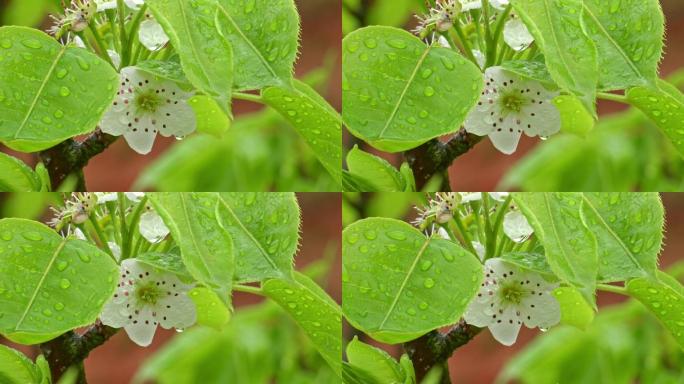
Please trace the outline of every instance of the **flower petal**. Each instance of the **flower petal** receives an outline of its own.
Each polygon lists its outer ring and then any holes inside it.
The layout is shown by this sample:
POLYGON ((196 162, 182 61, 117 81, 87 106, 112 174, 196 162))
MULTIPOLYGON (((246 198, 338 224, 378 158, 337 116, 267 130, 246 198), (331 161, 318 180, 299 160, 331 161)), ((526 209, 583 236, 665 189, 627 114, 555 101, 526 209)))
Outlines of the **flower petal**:
POLYGON ((169 42, 169 38, 159 23, 151 18, 141 23, 139 31, 139 40, 148 50, 153 51, 159 50, 169 42))
POLYGON ((166 329, 174 328, 183 329, 193 325, 196 321, 196 308, 193 301, 187 296, 187 293, 178 293, 178 296, 173 295, 163 298, 160 302, 157 317, 162 327, 166 329))
POLYGON ((472 241, 473 248, 474 248, 477 254, 477 256, 481 259, 479 260, 484 260, 484 257, 486 253, 486 249, 485 249, 484 245, 477 241, 472 241))
POLYGON ((493 323, 493 319, 490 311, 492 300, 488 296, 486 297, 481 298, 483 299, 477 298, 471 301, 464 315, 464 319, 467 323, 475 326, 480 327, 488 326, 493 323))
POLYGON ((118 244, 117 244, 114 242, 107 242, 108 246, 116 260, 120 260, 121 258, 121 249, 118 244))
POLYGON ((501 117, 499 122, 495 122, 493 129, 488 135, 490 140, 494 146, 496 148, 501 152, 508 155, 513 154, 516 150, 522 135, 522 128, 519 128, 514 117, 509 115, 501 122, 501 117))
POLYGON ((560 113, 556 106, 551 103, 552 97, 548 99, 535 99, 535 104, 523 107, 522 111, 524 112, 523 127, 527 136, 533 137, 535 136, 548 137, 559 132, 561 127, 560 113))
POLYGON ((488 327, 493 337, 503 345, 510 346, 514 344, 517 338, 522 322, 519 320, 514 307, 510 306, 503 310, 503 312, 497 320, 488 327))
POLYGON ((140 310, 139 314, 133 316, 134 320, 124 327, 126 332, 131 340, 137 344, 137 345, 145 347, 151 345, 158 324, 152 315, 152 311, 148 308, 144 308, 140 310))
POLYGON ((518 210, 509 212, 504 216, 503 227, 504 233, 513 241, 517 243, 523 242, 532 235, 534 231, 525 216, 518 210))
POLYGON ((123 327, 129 323, 128 313, 124 309, 126 308, 121 304, 115 303, 112 299, 106 303, 101 314, 100 315, 100 319, 103 324, 111 327, 118 328, 123 327))
POLYGON ((528 47, 534 40, 533 36, 530 33, 526 26, 520 18, 514 18, 508 21, 507 21, 504 27, 504 40, 513 50, 520 51, 528 47))
POLYGON ((169 234, 169 230, 161 218, 156 212, 149 211, 141 214, 139 225, 139 230, 142 236, 150 243, 156 243, 164 239, 169 234))
POLYGON ((130 147, 138 153, 144 155, 150 153, 153 147, 157 134, 157 130, 149 117, 144 117, 135 122, 129 122, 128 130, 124 133, 124 137, 130 147))
POLYGON ((462 11, 464 12, 469 11, 475 9, 481 9, 482 7, 482 0, 459 0, 462 6, 462 11))
POLYGON ((490 0, 489 3, 491 5, 498 10, 504 10, 509 4, 509 0, 490 0))
POLYGON ((539 327, 546 328, 553 326, 559 323, 561 318, 560 305, 556 299, 547 291, 541 294, 533 295, 524 298, 521 303, 521 312, 524 323, 529 328, 539 327))
POLYGON ((196 130, 196 116, 193 109, 184 101, 179 102, 177 103, 173 101, 169 103, 167 99, 167 103, 161 106, 156 117, 157 122, 156 126, 158 127, 161 134, 166 137, 174 136, 177 137, 184 137, 196 130))

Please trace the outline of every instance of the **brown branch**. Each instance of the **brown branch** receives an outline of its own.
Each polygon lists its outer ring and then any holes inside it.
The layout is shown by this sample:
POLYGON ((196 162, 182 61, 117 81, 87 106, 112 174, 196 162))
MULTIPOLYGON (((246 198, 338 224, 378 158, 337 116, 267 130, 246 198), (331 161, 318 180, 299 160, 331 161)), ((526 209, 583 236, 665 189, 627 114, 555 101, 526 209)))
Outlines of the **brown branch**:
POLYGON ((74 174, 79 177, 79 182, 77 186, 77 191, 86 191, 85 182, 83 178, 83 169, 93 157, 101 153, 119 138, 104 133, 98 129, 84 140, 81 142, 71 139, 63 142, 54 147, 39 153, 39 157, 46 167, 49 173, 53 190, 56 190, 70 175, 74 174))
POLYGON ((416 375, 417 382, 421 382, 425 377, 433 368, 441 366, 443 368, 443 372, 441 384, 451 384, 447 362, 450 357, 456 349, 466 344, 476 336, 483 329, 465 323, 461 321, 446 333, 442 333, 436 330, 431 331, 417 339, 404 344, 404 348, 413 363, 416 375))
POLYGON ((50 367, 53 382, 58 382, 60 378, 64 375, 69 368, 76 366, 79 371, 77 383, 82 384, 87 383, 84 369, 83 362, 92 350, 101 345, 118 332, 118 329, 112 328, 104 325, 98 322, 90 327, 83 335, 70 331, 50 341, 40 345, 41 350, 48 362, 50 367))
POLYGON ((404 154, 407 161, 413 170, 416 181, 417 190, 422 190, 429 181, 436 175, 442 175, 443 181, 439 191, 451 191, 448 173, 448 169, 455 159, 466 153, 482 140, 483 137, 467 133, 463 128, 447 142, 442 142, 437 139, 434 139, 404 154))

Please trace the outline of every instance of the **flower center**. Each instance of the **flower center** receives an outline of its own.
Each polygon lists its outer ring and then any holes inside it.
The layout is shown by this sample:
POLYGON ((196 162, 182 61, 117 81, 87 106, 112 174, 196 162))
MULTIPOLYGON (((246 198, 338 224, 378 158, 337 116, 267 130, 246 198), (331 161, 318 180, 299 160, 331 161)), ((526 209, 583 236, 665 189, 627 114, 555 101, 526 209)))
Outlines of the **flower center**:
POLYGON ((155 305, 160 297, 162 293, 156 285, 150 282, 149 284, 138 287, 135 293, 138 302, 143 304, 150 305, 155 305))
POLYGON ((136 91, 135 104, 139 113, 155 113, 160 105, 161 105, 163 100, 153 91, 140 91, 136 91))
POLYGON ((524 292, 519 289, 514 282, 513 283, 502 286, 499 292, 500 297, 502 302, 510 303, 515 304, 520 304, 524 292))
POLYGON ((506 111, 512 111, 517 113, 521 111, 522 108, 526 101, 526 100, 519 95, 514 92, 504 95, 501 99, 502 109, 506 111))

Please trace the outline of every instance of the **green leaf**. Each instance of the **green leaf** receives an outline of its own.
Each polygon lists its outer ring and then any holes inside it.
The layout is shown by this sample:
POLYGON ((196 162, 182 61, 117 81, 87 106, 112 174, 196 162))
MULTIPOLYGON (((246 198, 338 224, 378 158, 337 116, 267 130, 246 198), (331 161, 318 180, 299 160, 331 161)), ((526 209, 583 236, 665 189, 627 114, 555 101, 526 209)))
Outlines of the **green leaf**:
POLYGON ((524 78, 540 82, 551 87, 556 87, 555 83, 547 69, 545 63, 537 61, 521 60, 510 60, 502 63, 501 67, 506 70, 514 73, 524 78))
POLYGON ((293 74, 293 66, 297 56, 299 41, 299 15, 292 0, 259 1, 229 0, 219 0, 217 17, 219 30, 232 46, 234 53, 234 89, 239 90, 261 89, 268 86, 288 86, 293 74))
POLYGON ((0 123, 0 141, 12 149, 24 152, 37 152, 51 147, 65 140, 94 130, 106 108, 110 106, 116 93, 119 77, 112 67, 95 55, 75 46, 64 46, 41 31, 22 27, 9 26, 0 28, 0 123))
POLYGON ((0 344, 0 383, 9 384, 40 383, 40 373, 32 362, 24 355, 18 351, 0 344))
POLYGON ((295 128, 315 154, 318 159, 337 183, 341 183, 342 155, 341 143, 342 139, 341 120, 339 114, 319 95, 309 86, 302 82, 294 80, 294 89, 282 87, 273 87, 265 89, 262 94, 263 101, 276 110, 295 128))
POLYGON ((585 109, 580 99, 573 95, 560 95, 553 99, 553 103, 560 112, 561 122, 561 129, 563 132, 575 134, 583 137, 593 129, 596 122, 592 115, 585 109))
POLYGON ((221 193, 218 198, 219 204, 218 213, 224 226, 231 236, 235 245, 235 282, 251 282, 260 281, 270 278, 288 277, 292 270, 293 258, 298 246, 300 219, 300 212, 295 195, 291 193, 221 193))
POLYGON ((578 289, 588 303, 595 307, 594 294, 598 269, 596 238, 583 222, 580 212, 583 201, 582 195, 578 193, 516 193, 513 200, 522 210, 543 246, 545 250, 548 263, 555 274, 563 281, 578 289))
POLYGON ((41 354, 36 358, 35 365, 38 372, 40 376, 39 384, 52 384, 52 377, 50 367, 45 357, 41 354))
POLYGON ((183 0, 150 0, 146 2, 170 39, 175 51, 179 54, 182 67, 189 81, 200 90, 214 98, 223 111, 230 116, 229 109, 234 78, 233 71, 233 51, 229 42, 217 31, 215 23, 215 17, 217 10, 217 0, 194 0, 190 2, 183 0))
POLYGON ((680 346, 684 349, 684 288, 677 282, 672 279, 664 282, 659 279, 650 277, 638 278, 629 281, 626 286, 628 293, 638 300, 648 308, 662 323, 674 337, 680 346))
POLYGON ((293 317, 312 341, 319 352, 337 374, 341 375, 342 344, 341 340, 342 334, 341 312, 339 306, 311 279, 300 273, 294 273, 294 280, 274 279, 266 281, 262 287, 264 294, 276 302, 293 317))
POLYGON ((176 243, 180 246, 182 259, 189 273, 200 282, 216 291, 224 302, 228 302, 231 290, 235 268, 234 242, 227 230, 219 220, 217 215, 219 204, 216 193, 156 193, 148 195, 151 202, 168 227, 176 243))
POLYGON ((599 89, 604 90, 619 90, 641 85, 654 84, 657 78, 658 66, 663 51, 664 17, 658 0, 621 0, 620 2, 600 0, 584 0, 583 5, 582 20, 587 33, 595 43, 598 52, 599 76, 599 89))
POLYGON ((576 289, 572 287, 559 287, 553 291, 553 295, 560 304, 561 316, 561 324, 571 325, 584 330, 594 319, 595 313, 591 306, 583 298, 582 294, 576 289))
POLYGON ((484 85, 480 69, 451 49, 434 46, 426 46, 420 39, 405 31, 390 27, 373 26, 357 30, 343 39, 343 120, 351 133, 378 149, 389 152, 399 152, 414 148, 432 139, 458 130, 472 107, 476 104, 484 85))
POLYGON ((197 124, 197 132, 209 134, 220 138, 225 133, 230 129, 231 121, 229 117, 222 113, 221 108, 213 98, 203 95, 197 95, 189 99, 189 104, 195 113, 197 124))
POLYGON ((647 116, 657 125, 673 144, 679 153, 684 156, 684 121, 684 103, 681 92, 670 86, 666 88, 661 82, 658 87, 636 87, 629 90, 626 94, 629 102, 640 110, 647 116))
POLYGON ((32 192, 41 191, 42 187, 42 183, 38 175, 29 167, 25 163, 18 159, 0 152, 0 192, 32 192))
POLYGON ((49 340, 67 331, 93 323, 99 315, 104 304, 114 293, 119 270, 115 262, 103 251, 84 241, 63 238, 47 226, 37 222, 21 219, 2 219, 0 223, 0 267, 0 315, 0 333, 14 340, 33 344, 49 340))
POLYGON ((582 12, 582 0, 513 0, 514 11, 522 18, 544 54, 547 68, 551 76, 562 89, 570 91, 579 97, 587 111, 595 113, 595 97, 598 78, 598 71, 596 47, 590 38, 584 34, 580 21, 580 16, 582 12))
POLYGON ((216 293, 209 289, 202 287, 198 287, 193 289, 189 292, 189 296, 196 306, 197 316, 197 324, 207 326, 219 330, 230 321, 231 314, 229 309, 224 304, 216 293))
POLYGON ((158 269, 173 273, 179 276, 182 280, 189 281, 191 277, 183 262, 180 254, 172 252, 165 253, 157 252, 147 252, 136 256, 137 260, 158 269))
POLYGON ((343 232, 343 309, 346 317, 353 326, 379 341, 387 343, 399 343, 414 339, 431 330, 457 322, 476 292, 483 278, 482 266, 477 258, 453 242, 438 238, 427 238, 418 230, 405 222, 384 218, 370 218, 350 224, 343 232))
POLYGON ((522 268, 548 276, 553 276, 553 273, 543 253, 529 252, 508 252, 499 256, 504 260, 522 268))
POLYGON ((146 61, 137 62, 136 67, 141 70, 148 73, 163 79, 169 80, 177 83, 182 86, 190 86, 190 83, 183 72, 182 66, 178 63, 174 61, 144 60, 146 61))
POLYGON ((364 190, 361 192, 402 192, 405 188, 405 182, 401 173, 388 162, 381 158, 361 150, 356 145, 347 155, 347 165, 351 174, 365 180, 372 189, 368 190, 364 190))
POLYGON ((403 384, 405 377, 402 368, 396 360, 385 351, 362 342, 355 336, 353 340, 349 342, 346 349, 346 353, 348 361, 354 367, 364 371, 374 378, 373 379, 380 383, 393 384, 403 384))
POLYGON ((611 282, 622 281, 635 277, 655 276, 657 268, 658 256, 660 252, 663 238, 664 218, 664 209, 658 193, 584 193, 583 198, 582 211, 587 225, 597 240, 597 248, 600 254, 599 273, 599 282, 611 282))

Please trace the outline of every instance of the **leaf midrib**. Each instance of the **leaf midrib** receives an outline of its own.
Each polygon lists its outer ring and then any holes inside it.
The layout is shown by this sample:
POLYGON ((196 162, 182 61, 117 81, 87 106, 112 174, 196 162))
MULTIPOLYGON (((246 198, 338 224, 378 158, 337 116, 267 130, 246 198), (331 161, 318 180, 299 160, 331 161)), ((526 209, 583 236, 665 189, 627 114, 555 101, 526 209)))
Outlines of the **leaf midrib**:
POLYGON ((189 234, 194 248, 198 250, 198 255, 201 262, 205 269, 207 276, 213 279, 213 275, 208 265, 204 259, 203 254, 200 250, 201 249, 198 244, 196 238, 192 225, 189 219, 190 215, 185 199, 185 194, 181 193, 179 197, 180 197, 181 207, 186 218, 188 225, 189 234))
POLYGON ((557 48, 559 54, 558 56, 561 60, 565 69, 568 73, 573 82, 573 86, 578 89, 577 83, 575 77, 571 72, 560 45, 556 32, 554 28, 554 24, 551 16, 549 7, 548 0, 542 0, 544 5, 544 13, 549 24, 552 38, 554 43, 557 48))
POLYGON ((385 316, 382 321, 378 326, 378 330, 382 330, 389 317, 394 310, 398 302, 401 295, 407 284, 409 279, 413 273, 417 265, 419 260, 427 248, 430 242, 431 238, 426 238, 425 242, 417 254, 403 281, 388 310, 385 316))
POLYGON ((53 62, 36 95, 24 119, 14 135, 14 140, 18 139, 21 132, 25 127, 30 117, 33 113, 36 106, 42 94, 58 63, 61 59, 65 53, 68 47, 63 45, 62 48, 53 62))
POLYGON ((594 21, 600 30, 605 35, 608 40, 616 49, 625 60, 628 64, 631 70, 640 78, 644 78, 643 74, 639 71, 636 65, 617 42, 616 42, 604 27, 593 12, 589 8, 586 4, 583 3, 583 7, 586 12, 594 21))
POLYGON ((416 66, 400 96, 394 108, 385 125, 378 135, 376 139, 382 139, 384 134, 387 130, 393 121, 406 95, 414 80, 417 75, 418 71, 426 59, 428 55, 432 48, 433 47, 429 46, 427 48, 417 63, 416 66))
POLYGON ((544 201, 544 205, 547 211, 549 217, 552 230, 554 236, 557 241, 558 245, 563 257, 565 262, 570 269, 575 279, 578 279, 578 275, 577 272, 573 266, 569 261, 570 259, 566 253, 566 251, 562 244, 562 241, 558 232, 553 215, 550 204, 548 195, 545 192, 543 195, 544 201))
POLYGON ((38 284, 21 317, 14 328, 15 331, 19 331, 19 328, 22 324, 36 300, 38 293, 41 289, 49 272, 52 268, 59 254, 67 243, 68 239, 64 238, 60 243, 53 254, 38 284))
POLYGON ((629 257, 636 267, 644 269, 631 251, 617 234, 610 227, 599 213, 595 206, 591 202, 584 194, 583 199, 585 204, 593 211, 600 222, 605 228, 612 237, 614 238, 629 257))
MULTIPOLYGON (((196 58, 198 63, 200 63, 199 67, 202 67, 201 73, 204 78, 206 85, 210 85, 211 81, 209 77, 205 71, 204 66, 201 64, 203 60, 201 58, 199 54, 193 38, 191 37, 189 40, 189 44, 194 57, 196 58)), ((183 0, 179 0, 178 2, 182 20, 183 21, 183 25, 188 35, 188 36, 192 36, 190 32, 191 31, 190 26, 187 19, 187 15, 184 4, 187 2, 183 0)), ((178 38, 177 33, 175 38, 179 39, 178 38)))
POLYGON ((233 210, 227 202, 219 194, 218 199, 228 211, 233 218, 236 223, 239 227, 257 247, 264 257, 275 271, 280 271, 276 264, 274 260, 272 260, 270 256, 261 245, 261 244, 254 236, 246 227, 237 216, 233 210))
POLYGON ((277 79, 280 79, 271 65, 270 65, 262 54, 252 42, 244 33, 222 4, 218 4, 218 9, 223 12, 223 13, 242 39, 243 39, 254 52, 264 67, 266 67, 273 77, 277 79))

